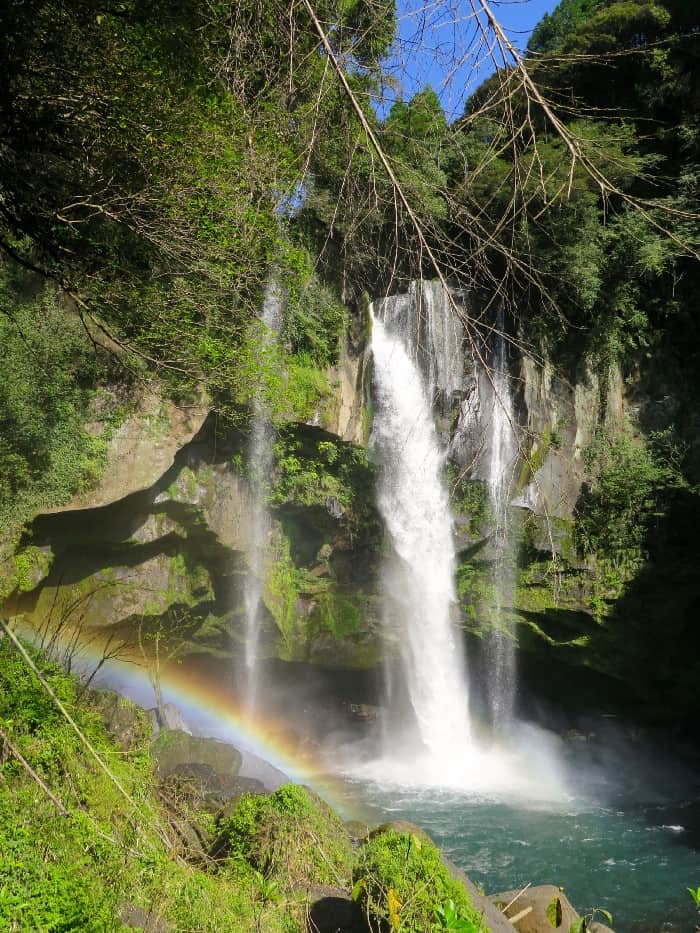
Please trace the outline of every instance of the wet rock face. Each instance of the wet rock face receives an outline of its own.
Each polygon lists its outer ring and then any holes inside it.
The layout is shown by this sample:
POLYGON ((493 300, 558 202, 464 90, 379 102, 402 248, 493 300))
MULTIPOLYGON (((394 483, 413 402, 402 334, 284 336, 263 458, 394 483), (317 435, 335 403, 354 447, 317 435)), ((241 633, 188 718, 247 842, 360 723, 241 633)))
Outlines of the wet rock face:
POLYGON ((587 475, 584 459, 585 450, 591 445, 599 428, 615 436, 623 429, 626 413, 622 374, 618 367, 612 365, 606 378, 597 374, 589 361, 582 359, 572 381, 566 380, 550 361, 538 366, 531 358, 524 356, 520 362, 519 374, 521 421, 525 429, 524 440, 534 472, 524 469, 519 479, 521 486, 529 486, 533 507, 536 513, 570 521, 587 475))
MULTIPOLYGON (((106 505, 39 516, 30 529, 31 551, 43 557, 23 591, 14 593, 4 608, 9 615, 23 617, 36 631, 65 632, 78 628, 98 640, 112 636, 112 648, 120 644, 126 657, 143 659, 157 633, 179 642, 178 660, 193 653, 228 659, 232 670, 242 657, 245 631, 244 587, 254 538, 254 505, 246 470, 247 435, 236 428, 222 430, 211 417, 192 440, 180 449, 171 465, 151 486, 106 505)), ((379 659, 379 604, 375 585, 382 531, 373 509, 373 472, 360 449, 320 429, 306 426, 287 426, 279 459, 284 465, 287 450, 293 448, 299 471, 285 474, 284 466, 276 465, 270 480, 271 530, 262 595, 260 652, 263 657, 308 662, 327 667, 369 668, 379 659)))

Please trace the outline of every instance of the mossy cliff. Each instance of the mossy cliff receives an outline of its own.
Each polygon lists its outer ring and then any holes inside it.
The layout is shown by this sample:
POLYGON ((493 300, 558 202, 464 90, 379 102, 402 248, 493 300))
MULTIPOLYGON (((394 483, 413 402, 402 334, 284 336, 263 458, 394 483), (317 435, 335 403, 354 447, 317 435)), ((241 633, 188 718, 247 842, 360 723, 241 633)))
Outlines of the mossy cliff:
MULTIPOLYGON (((524 688, 520 696, 548 694, 559 705, 597 705, 602 697, 638 717, 683 719, 688 726, 698 706, 697 634, 692 622, 700 596, 695 570, 698 499, 692 482, 697 458, 691 392, 640 372, 624 377, 620 368, 589 357, 575 363, 536 363, 513 353, 510 362, 521 450, 514 476, 516 504, 511 508, 513 595, 502 616, 514 624, 524 688)), ((13 560, 14 590, 5 608, 45 633, 77 627, 138 652, 165 636, 176 659, 210 657, 234 667, 241 662, 245 632, 245 581, 251 562, 255 516, 249 457, 249 428, 195 407, 182 412, 152 399, 139 404, 109 441, 105 476, 93 493, 83 492, 64 510, 38 516, 29 527, 13 560), (131 469, 134 451, 154 450, 131 469)), ((337 363, 324 372, 324 391, 313 396, 312 425, 289 420, 276 430, 272 473, 263 486, 272 529, 263 563, 260 656, 275 662, 309 664, 319 669, 372 670, 381 659, 379 575, 385 538, 374 504, 375 467, 368 462, 363 444, 371 414, 362 309, 357 309, 337 363)), ((488 491, 478 466, 470 471, 455 463, 448 467, 459 554, 457 589, 478 691, 482 639, 494 623, 492 528, 488 491)), ((359 680, 355 702, 368 699, 359 680)))
MULTIPOLYGON (((207 654, 223 658, 239 658, 245 633, 244 589, 253 545, 255 501, 247 470, 247 432, 212 415, 204 422, 195 437, 182 443, 170 466, 149 485, 109 503, 41 515, 30 525, 14 561, 16 587, 4 610, 22 617, 36 630, 48 633, 81 628, 85 636, 112 637, 132 648, 152 644, 156 633, 179 642, 178 657, 207 654)), ((376 577, 382 534, 373 503, 374 470, 367 462, 364 449, 312 425, 289 424, 276 435, 274 466, 264 493, 272 522, 271 540, 264 556, 261 654, 265 657, 309 662, 328 667, 368 667, 380 658, 376 577)))
MULTIPOLYGON (((509 516, 513 591, 502 611, 518 640, 522 687, 520 700, 525 709, 534 696, 546 694, 557 708, 608 709, 693 730, 700 701, 696 614, 700 599, 696 527, 700 512, 697 427, 694 411, 694 380, 668 382, 669 357, 660 352, 643 366, 625 374, 620 367, 592 356, 536 365, 530 358, 514 355, 510 362, 521 450, 513 476, 514 494, 509 516)), ((493 524, 487 488, 477 469, 465 473, 455 466, 451 472, 460 548, 457 590, 475 657, 493 622, 494 555, 490 546, 493 524)))

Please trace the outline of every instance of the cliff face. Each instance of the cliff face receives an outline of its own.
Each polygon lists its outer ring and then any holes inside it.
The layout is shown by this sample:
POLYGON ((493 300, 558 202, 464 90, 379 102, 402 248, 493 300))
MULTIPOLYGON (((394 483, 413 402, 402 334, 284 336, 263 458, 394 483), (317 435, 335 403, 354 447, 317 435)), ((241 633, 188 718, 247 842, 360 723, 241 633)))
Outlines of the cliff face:
MULTIPOLYGON (((504 610, 517 635, 523 704, 534 690, 565 704, 579 692, 596 703, 601 682, 620 701, 641 715, 689 715, 699 704, 700 673, 688 660, 698 657, 695 612, 700 603, 693 530, 700 515, 696 495, 677 489, 632 549, 617 551, 599 535, 594 549, 583 540, 590 493, 601 476, 601 441, 611 449, 623 442, 643 451, 648 427, 641 415, 658 406, 659 383, 641 377, 625 382, 619 369, 582 360, 567 376, 551 359, 542 364, 511 352, 509 366, 520 450, 513 476, 510 516, 514 586, 504 610)), ((133 652, 145 633, 165 632, 180 642, 178 657, 209 655, 234 666, 241 663, 245 633, 245 581, 253 562, 256 504, 248 470, 249 433, 198 407, 183 412, 151 395, 111 438, 106 475, 98 487, 62 509, 36 517, 16 558, 19 584, 4 610, 41 630, 79 627, 91 637, 116 638, 133 652)), ((375 470, 364 451, 371 419, 367 354, 361 340, 347 343, 328 380, 334 394, 308 424, 287 424, 275 434, 273 466, 265 496, 272 531, 262 564, 261 656, 279 662, 305 662, 324 669, 370 669, 381 660, 379 575, 384 535, 374 504, 375 470)), ((494 575, 493 522, 480 458, 459 453, 460 413, 473 404, 479 373, 465 354, 465 391, 441 402, 440 424, 451 451, 450 479, 459 553, 458 593, 477 682, 484 639, 493 623, 494 575)), ((621 505, 614 499, 597 503, 597 520, 614 522, 621 505)), ((624 475, 634 512, 637 475, 624 475)), ((480 448, 478 417, 470 444, 480 448)))
MULTIPOLYGON (((679 473, 681 455, 690 464, 697 451, 697 427, 692 416, 693 381, 684 379, 680 366, 676 382, 668 378, 673 361, 660 352, 650 354, 631 372, 585 357, 567 366, 547 358, 539 365, 527 356, 511 353, 510 368, 521 450, 514 472, 510 513, 514 585, 504 612, 517 633, 522 703, 527 705, 535 694, 546 695, 555 706, 607 707, 693 731, 700 702, 697 613, 700 602, 695 527, 700 516, 697 489, 679 473)), ((494 556, 490 541, 494 524, 477 458, 475 467, 460 475, 454 498, 462 546, 458 580, 459 597, 477 658, 492 620, 488 608, 494 602, 494 556)))
MULTIPOLYGON (((137 414, 113 437, 109 460, 115 465, 96 489, 65 508, 35 518, 16 558, 23 571, 20 585, 6 603, 4 612, 24 618, 35 630, 66 633, 77 627, 98 643, 112 637, 132 656, 142 636, 162 632, 182 642, 178 656, 205 653, 234 661, 241 656, 245 632, 245 579, 254 545, 255 502, 246 462, 247 434, 240 429, 223 426, 214 414, 202 419, 193 438, 191 422, 173 418, 168 432, 161 417, 158 439, 149 420, 137 414), (131 450, 141 451, 138 468, 129 469, 131 450)), ((327 667, 367 667, 379 658, 375 574, 381 531, 373 507, 373 471, 360 448, 314 425, 289 425, 277 435, 272 480, 267 494, 272 530, 264 561, 262 655, 289 661, 308 661, 327 667)), ((336 429, 350 434, 361 430, 361 419, 352 425, 353 396, 347 392, 359 364, 345 361, 345 376, 337 381, 336 429)))

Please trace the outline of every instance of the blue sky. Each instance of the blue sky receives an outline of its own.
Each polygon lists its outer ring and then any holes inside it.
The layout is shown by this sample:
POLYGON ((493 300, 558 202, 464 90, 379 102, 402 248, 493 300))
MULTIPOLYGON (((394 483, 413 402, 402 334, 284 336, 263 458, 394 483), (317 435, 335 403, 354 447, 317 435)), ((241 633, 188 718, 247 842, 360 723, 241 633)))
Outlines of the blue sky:
MULTIPOLYGON (((400 95, 406 100, 428 83, 437 91, 449 120, 461 115, 467 97, 496 67, 480 37, 469 0, 398 0, 398 40, 388 68, 396 84, 385 88, 386 108, 400 95)), ((491 0, 490 7, 515 46, 523 50, 532 31, 544 14, 553 10, 559 0, 491 0)))

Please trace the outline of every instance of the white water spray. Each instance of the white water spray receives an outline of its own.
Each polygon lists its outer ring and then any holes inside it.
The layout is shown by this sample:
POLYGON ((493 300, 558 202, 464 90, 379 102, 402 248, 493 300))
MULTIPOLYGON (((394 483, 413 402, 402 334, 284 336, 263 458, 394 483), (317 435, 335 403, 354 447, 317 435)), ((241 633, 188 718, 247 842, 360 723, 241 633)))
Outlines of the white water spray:
POLYGON ((461 769, 471 741, 466 678, 462 658, 462 646, 455 624, 455 558, 449 500, 442 478, 444 459, 438 440, 428 393, 417 362, 408 355, 406 334, 399 317, 385 321, 373 316, 372 346, 376 400, 376 411, 371 444, 382 466, 378 503, 393 545, 394 556, 385 569, 386 612, 389 626, 398 638, 405 682, 422 747, 429 755, 431 770, 445 779, 458 763, 461 769))
MULTIPOLYGON (((247 553, 248 571, 245 576, 244 599, 246 621, 245 644, 245 704, 250 713, 254 709, 258 690, 258 662, 261 616, 261 600, 267 561, 267 551, 271 528, 270 518, 266 503, 267 482, 273 465, 275 432, 270 420, 268 408, 263 398, 259 395, 253 399, 253 420, 247 456, 247 470, 251 495, 251 513, 247 553)), ((281 324, 282 295, 278 285, 273 278, 267 286, 261 314, 261 321, 263 325, 262 343, 263 349, 270 346, 277 338, 281 324)))

